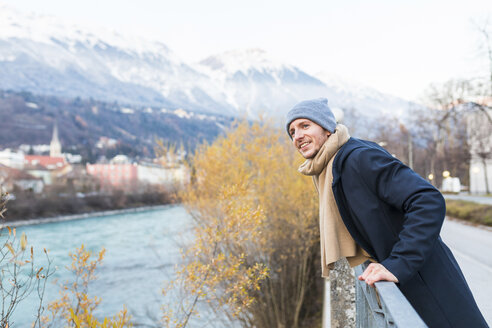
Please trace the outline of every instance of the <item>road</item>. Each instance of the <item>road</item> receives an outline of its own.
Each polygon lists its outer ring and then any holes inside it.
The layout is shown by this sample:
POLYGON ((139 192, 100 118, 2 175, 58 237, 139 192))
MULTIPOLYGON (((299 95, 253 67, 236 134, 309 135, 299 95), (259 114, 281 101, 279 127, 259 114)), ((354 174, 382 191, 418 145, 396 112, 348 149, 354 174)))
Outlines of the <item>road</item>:
POLYGON ((477 196, 462 194, 454 195, 450 194, 446 194, 443 196, 447 199, 460 200, 475 202, 481 204, 492 205, 492 197, 486 196, 477 196))
POLYGON ((441 236, 444 241, 452 251, 461 268, 474 295, 476 301, 489 326, 492 326, 492 228, 478 227, 465 224, 455 220, 446 219, 443 226, 441 236))

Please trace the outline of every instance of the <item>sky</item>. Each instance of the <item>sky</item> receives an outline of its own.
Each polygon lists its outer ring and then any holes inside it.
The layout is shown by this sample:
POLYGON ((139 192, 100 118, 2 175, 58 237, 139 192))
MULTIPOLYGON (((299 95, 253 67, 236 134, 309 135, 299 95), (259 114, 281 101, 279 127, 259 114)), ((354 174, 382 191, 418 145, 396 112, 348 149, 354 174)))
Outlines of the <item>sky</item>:
POLYGON ((371 86, 381 91, 411 100, 421 100, 430 83, 441 83, 454 78, 472 78, 486 75, 489 68, 483 41, 475 23, 482 24, 488 19, 492 37, 492 0, 415 0, 411 1, 377 0, 368 1, 356 0, 306 0, 302 1, 280 0, 137 0, 86 0, 82 1, 62 0, 0 0, 21 11, 56 16, 77 23, 115 29, 121 33, 145 37, 163 42, 179 57, 185 61, 191 63, 225 51, 237 49, 262 48, 272 58, 300 68, 310 74, 323 72, 371 86))

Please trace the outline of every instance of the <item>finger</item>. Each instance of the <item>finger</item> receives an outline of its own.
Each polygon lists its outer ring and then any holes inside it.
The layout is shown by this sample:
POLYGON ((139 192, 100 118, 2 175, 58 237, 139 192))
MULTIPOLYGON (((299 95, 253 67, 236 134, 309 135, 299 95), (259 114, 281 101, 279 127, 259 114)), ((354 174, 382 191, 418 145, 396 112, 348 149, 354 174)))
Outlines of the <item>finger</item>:
POLYGON ((397 283, 398 281, 398 279, 388 270, 383 266, 381 266, 381 269, 376 271, 373 271, 374 274, 377 275, 379 274, 378 279, 380 279, 376 281, 378 281, 382 280, 389 281, 397 283))
POLYGON ((364 280, 372 273, 372 272, 375 268, 376 266, 374 264, 370 264, 365 270, 361 276, 363 281, 364 280))
POLYGON ((365 280, 368 285, 373 286, 375 282, 382 280, 383 276, 383 274, 379 273, 375 273, 367 277, 367 279, 365 280))
POLYGON ((398 281, 394 275, 390 272, 386 270, 381 270, 383 271, 375 272, 372 274, 365 280, 368 284, 372 286, 375 282, 381 281, 385 281, 398 282, 398 281))
POLYGON ((364 280, 368 285, 373 286, 374 282, 374 280, 372 276, 370 276, 364 280))
POLYGON ((369 276, 372 271, 373 267, 370 266, 369 265, 359 277, 359 280, 364 280, 369 276))

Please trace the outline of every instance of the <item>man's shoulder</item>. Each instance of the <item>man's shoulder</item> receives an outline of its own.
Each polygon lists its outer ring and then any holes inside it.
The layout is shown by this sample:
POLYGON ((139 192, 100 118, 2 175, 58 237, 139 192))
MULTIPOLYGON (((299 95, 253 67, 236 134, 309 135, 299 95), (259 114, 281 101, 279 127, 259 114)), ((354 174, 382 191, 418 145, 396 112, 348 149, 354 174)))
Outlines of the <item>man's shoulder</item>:
POLYGON ((345 161, 349 157, 354 158, 368 152, 377 152, 377 153, 381 152, 388 155, 390 154, 386 150, 376 143, 371 141, 355 138, 351 137, 340 149, 336 156, 335 161, 341 162, 345 161))
POLYGON ((386 150, 376 143, 371 141, 351 137, 340 149, 334 160, 333 167, 333 171, 334 175, 338 175, 346 165, 347 161, 353 165, 357 163, 361 165, 371 165, 371 163, 374 159, 382 157, 392 157, 386 150))

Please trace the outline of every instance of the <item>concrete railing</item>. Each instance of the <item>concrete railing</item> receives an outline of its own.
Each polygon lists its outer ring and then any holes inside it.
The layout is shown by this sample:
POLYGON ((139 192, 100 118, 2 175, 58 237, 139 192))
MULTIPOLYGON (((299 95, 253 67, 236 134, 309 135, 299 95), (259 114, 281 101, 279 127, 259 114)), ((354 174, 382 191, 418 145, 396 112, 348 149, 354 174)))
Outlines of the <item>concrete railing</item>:
MULTIPOLYGON (((360 281, 356 278, 356 324, 357 328, 390 327, 406 328, 407 327, 418 328, 427 326, 422 320, 396 285, 392 282, 383 281, 375 283, 375 288, 371 287, 364 282, 360 281)), ((369 263, 365 263, 355 268, 356 277, 361 275, 369 263)))

